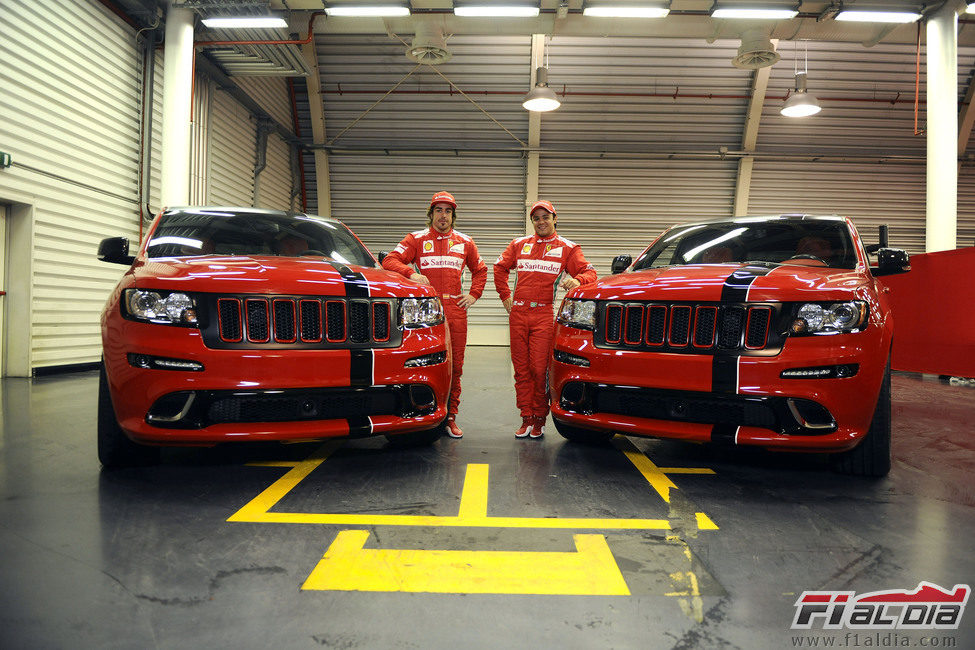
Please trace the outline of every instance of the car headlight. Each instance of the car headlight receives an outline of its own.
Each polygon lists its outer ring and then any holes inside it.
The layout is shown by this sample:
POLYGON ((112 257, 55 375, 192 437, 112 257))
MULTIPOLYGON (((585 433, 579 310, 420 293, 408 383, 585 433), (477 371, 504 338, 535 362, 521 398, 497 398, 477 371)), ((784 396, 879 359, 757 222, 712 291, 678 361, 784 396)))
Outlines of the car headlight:
POLYGON ((406 298, 401 301, 400 308, 400 323, 403 328, 411 328, 428 327, 444 323, 444 314, 442 305, 439 298, 406 298))
POLYGON ((583 329, 595 330, 596 312, 596 302, 591 300, 565 299, 562 304, 557 320, 559 323, 573 327, 583 329))
POLYGON ((831 334, 858 331, 864 327, 868 319, 869 310, 865 301, 849 301, 834 303, 805 303, 800 306, 796 316, 789 329, 793 335, 816 334, 831 334))
POLYGON ((167 324, 197 327, 197 313, 195 301, 185 293, 134 289, 127 289, 123 292, 122 307, 125 316, 135 320, 160 324, 167 324))

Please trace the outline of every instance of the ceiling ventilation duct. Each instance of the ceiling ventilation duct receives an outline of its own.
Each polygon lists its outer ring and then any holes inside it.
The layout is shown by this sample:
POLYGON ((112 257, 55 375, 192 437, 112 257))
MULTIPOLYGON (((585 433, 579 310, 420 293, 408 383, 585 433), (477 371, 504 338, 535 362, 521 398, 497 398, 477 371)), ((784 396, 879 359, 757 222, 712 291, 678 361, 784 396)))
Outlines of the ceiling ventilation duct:
POLYGON ((434 23, 435 18, 429 17, 414 17, 415 33, 412 45, 407 48, 405 56, 418 63, 436 65, 448 61, 452 55, 446 46, 446 39, 441 26, 434 23))
POLYGON ((781 59, 770 39, 770 33, 764 30, 754 29, 743 32, 741 38, 742 42, 737 54, 732 60, 733 65, 738 68, 753 70, 773 65, 781 59))

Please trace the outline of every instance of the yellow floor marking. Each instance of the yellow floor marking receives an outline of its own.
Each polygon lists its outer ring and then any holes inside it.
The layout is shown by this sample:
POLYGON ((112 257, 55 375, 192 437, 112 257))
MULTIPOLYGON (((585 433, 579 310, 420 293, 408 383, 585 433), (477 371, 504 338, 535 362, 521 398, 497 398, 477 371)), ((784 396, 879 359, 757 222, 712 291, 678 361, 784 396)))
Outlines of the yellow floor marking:
POLYGON ((315 590, 454 593, 597 595, 630 595, 629 590, 603 535, 593 534, 574 535, 576 552, 528 552, 364 549, 369 531, 345 530, 340 532, 301 588, 315 590))
POLYGON ((643 475, 650 484, 658 493, 665 502, 670 503, 670 489, 677 489, 677 487, 646 455, 639 451, 623 450, 624 454, 643 475))
POLYGON ((701 512, 696 512, 696 518, 699 531, 700 530, 718 530, 719 528, 705 513, 701 512))
POLYGON ((489 466, 485 464, 468 464, 459 509, 459 518, 483 518, 487 517, 488 480, 489 466))
POLYGON ((255 465, 283 467, 292 467, 292 469, 231 516, 228 521, 241 522, 264 521, 263 517, 274 505, 324 461, 339 445, 332 443, 326 443, 320 447, 307 458, 302 461, 289 462, 255 463, 255 465))

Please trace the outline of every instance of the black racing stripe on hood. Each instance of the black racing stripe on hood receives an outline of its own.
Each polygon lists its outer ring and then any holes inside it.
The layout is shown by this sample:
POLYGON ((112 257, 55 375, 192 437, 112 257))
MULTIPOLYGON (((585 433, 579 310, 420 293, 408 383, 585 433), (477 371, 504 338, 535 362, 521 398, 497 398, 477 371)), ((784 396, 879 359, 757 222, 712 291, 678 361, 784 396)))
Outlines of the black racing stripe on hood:
POLYGON ((352 298, 365 298, 369 297, 369 284, 365 277, 360 273, 354 271, 346 265, 336 262, 330 262, 330 264, 340 275, 345 285, 346 296, 352 298))
POLYGON ((766 275, 773 269, 769 268, 754 266, 747 266, 735 270, 725 281, 722 288, 721 299, 722 302, 733 302, 738 303, 746 301, 748 292, 753 282, 758 278, 766 275))
MULTIPOLYGON (((768 274, 773 269, 764 267, 752 266, 747 266, 735 270, 726 279, 722 288, 721 301, 729 303, 741 303, 746 301, 750 287, 755 280, 768 274)), ((738 361, 739 355, 737 351, 727 353, 720 353, 716 352, 712 358, 712 393, 736 394, 738 390, 738 361)))

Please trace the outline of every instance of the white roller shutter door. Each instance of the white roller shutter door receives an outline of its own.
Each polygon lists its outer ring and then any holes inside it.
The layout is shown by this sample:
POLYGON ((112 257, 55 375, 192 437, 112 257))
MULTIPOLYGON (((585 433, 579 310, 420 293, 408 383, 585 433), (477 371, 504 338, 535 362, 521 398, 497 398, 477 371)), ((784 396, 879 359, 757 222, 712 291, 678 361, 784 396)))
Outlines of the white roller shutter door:
POLYGON ((629 254, 634 258, 664 229, 677 223, 731 216, 737 167, 734 161, 615 159, 588 157, 571 158, 544 156, 540 162, 539 197, 552 201, 558 212, 558 232, 580 245, 600 277, 610 274, 612 258, 619 254, 629 254))
POLYGON ((754 163, 748 213, 757 215, 796 212, 819 214, 836 214, 852 218, 866 243, 876 243, 878 225, 890 225, 890 245, 916 253, 923 253, 925 246, 925 173, 923 165, 822 162, 791 162, 758 160, 754 163))
MULTIPOLYGON (((483 297, 471 310, 469 318, 469 343, 474 344, 507 344, 507 316, 493 287, 492 266, 499 254, 511 239, 524 234, 524 161, 518 155, 401 155, 333 154, 328 158, 331 175, 332 215, 346 223, 374 253, 382 250, 389 251, 408 233, 426 227, 426 213, 430 199, 437 190, 448 190, 458 201, 456 228, 473 238, 488 268, 488 280, 483 297)), ((465 272, 464 286, 469 287, 469 273, 465 272)))
POLYGON ((99 239, 123 234, 136 241, 138 235, 139 113, 141 66, 133 31, 97 1, 59 2, 52 0, 4 0, 0 27, 0 140, 3 150, 12 155, 13 166, 0 172, 0 201, 33 204, 33 227, 30 236, 32 267, 7 280, 22 283, 29 298, 29 333, 27 364, 30 369, 98 361, 101 353, 99 314, 108 295, 121 273, 122 267, 99 262, 95 256, 99 239))

